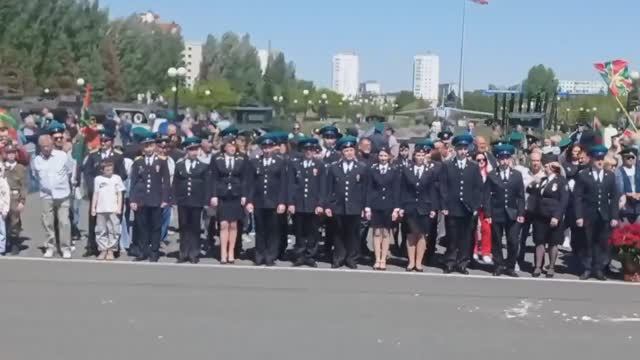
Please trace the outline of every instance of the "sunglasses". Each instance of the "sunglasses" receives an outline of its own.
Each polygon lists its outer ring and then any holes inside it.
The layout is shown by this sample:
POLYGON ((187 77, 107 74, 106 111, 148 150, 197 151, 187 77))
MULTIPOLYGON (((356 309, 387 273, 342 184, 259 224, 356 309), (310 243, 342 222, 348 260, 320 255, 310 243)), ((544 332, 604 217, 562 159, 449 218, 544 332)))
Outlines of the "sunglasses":
POLYGON ((481 162, 486 162, 486 159, 484 158, 479 158, 477 159, 476 160, 476 161, 481 162))
POLYGON ((62 136, 54 136, 53 139, 54 141, 58 141, 63 140, 64 137, 62 136))

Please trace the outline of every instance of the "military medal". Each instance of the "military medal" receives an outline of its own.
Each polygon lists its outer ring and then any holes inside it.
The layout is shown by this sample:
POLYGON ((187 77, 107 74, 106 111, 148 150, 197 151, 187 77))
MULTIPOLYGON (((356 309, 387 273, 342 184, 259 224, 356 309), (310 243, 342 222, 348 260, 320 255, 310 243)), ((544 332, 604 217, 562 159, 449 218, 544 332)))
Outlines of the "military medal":
POLYGON ((318 170, 319 169, 315 168, 313 170, 313 175, 316 176, 318 175, 318 170))

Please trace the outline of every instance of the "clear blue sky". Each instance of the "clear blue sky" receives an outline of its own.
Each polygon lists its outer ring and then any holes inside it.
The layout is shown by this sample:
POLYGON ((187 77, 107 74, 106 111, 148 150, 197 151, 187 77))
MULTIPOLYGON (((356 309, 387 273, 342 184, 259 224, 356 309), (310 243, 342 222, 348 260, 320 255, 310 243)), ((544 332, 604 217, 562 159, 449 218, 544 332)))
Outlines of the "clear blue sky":
MULTIPOLYGON (((412 55, 429 51, 439 54, 441 65, 441 82, 457 82, 458 74, 462 0, 395 0, 391 1, 337 0, 308 1, 304 0, 234 0, 227 1, 180 0, 102 0, 101 5, 109 7, 111 17, 121 17, 135 12, 153 10, 165 20, 174 20, 182 26, 185 39, 203 41, 209 33, 219 35, 229 30, 250 35, 257 48, 266 48, 270 39, 273 48, 281 50, 296 63, 298 76, 325 87, 330 83, 332 54, 342 51, 356 51, 360 56, 361 80, 379 80, 385 92, 412 88, 412 55)), ((617 0, 613 2, 590 0, 491 0, 488 6, 467 3, 466 90, 486 88, 488 84, 511 85, 523 79, 531 66, 540 63, 553 67, 559 79, 587 80, 599 78, 591 65, 597 61, 623 57, 631 62, 634 69, 640 68, 639 22, 640 0, 617 0)))

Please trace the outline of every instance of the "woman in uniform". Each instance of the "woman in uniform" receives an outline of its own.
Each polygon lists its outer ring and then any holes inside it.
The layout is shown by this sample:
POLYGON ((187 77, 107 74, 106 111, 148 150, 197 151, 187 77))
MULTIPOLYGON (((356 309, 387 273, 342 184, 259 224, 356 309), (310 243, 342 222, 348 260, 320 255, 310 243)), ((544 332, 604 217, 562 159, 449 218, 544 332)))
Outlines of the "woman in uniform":
POLYGON ((386 271, 386 260, 388 255, 393 223, 398 218, 399 212, 399 208, 397 199, 398 185, 398 170, 390 164, 391 156, 390 150, 388 146, 383 146, 379 149, 378 158, 378 163, 372 165, 367 189, 365 207, 365 218, 370 221, 370 225, 373 230, 373 239, 375 258, 374 270, 386 271))
POLYGON ((424 272, 423 260, 427 246, 427 237, 431 232, 432 227, 436 225, 436 215, 445 196, 440 184, 443 171, 441 163, 436 163, 426 159, 426 154, 433 150, 433 145, 430 141, 426 140, 416 144, 414 151, 414 161, 412 165, 402 170, 400 195, 401 205, 400 216, 405 218, 408 225, 409 234, 407 240, 408 265, 406 271, 424 272))
POLYGON ((211 171, 213 183, 213 192, 210 206, 217 208, 217 217, 220 224, 220 263, 225 264, 233 264, 235 260, 235 249, 238 231, 238 222, 244 218, 244 206, 246 202, 246 184, 248 165, 246 158, 238 154, 234 135, 229 135, 223 138, 223 152, 217 155, 211 163, 211 171))
POLYGON ((546 176, 539 182, 532 183, 527 190, 534 199, 534 209, 532 213, 533 235, 535 247, 535 267, 532 274, 533 277, 541 277, 546 247, 549 255, 549 264, 546 277, 551 279, 555 274, 555 265, 558 255, 558 246, 562 243, 564 228, 562 224, 569 200, 569 191, 562 166, 557 161, 557 156, 550 154, 543 154, 542 159, 546 176))

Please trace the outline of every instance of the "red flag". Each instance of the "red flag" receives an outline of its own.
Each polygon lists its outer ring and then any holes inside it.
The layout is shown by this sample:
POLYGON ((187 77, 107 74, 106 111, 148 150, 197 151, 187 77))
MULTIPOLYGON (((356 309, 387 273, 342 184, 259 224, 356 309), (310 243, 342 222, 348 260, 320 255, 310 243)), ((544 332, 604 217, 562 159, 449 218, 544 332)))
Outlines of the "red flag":
POLYGON ((594 66, 608 86, 610 91, 613 96, 626 95, 628 94, 632 87, 632 82, 628 68, 628 62, 624 60, 615 60, 608 62, 594 64, 594 66))
POLYGON ((483 5, 487 5, 489 4, 489 0, 470 0, 473 2, 477 4, 483 5))

